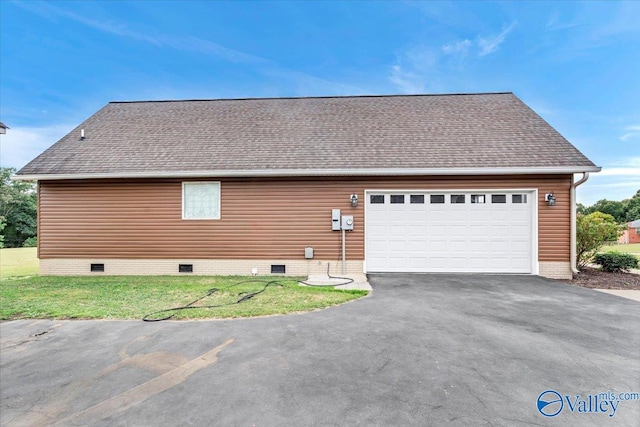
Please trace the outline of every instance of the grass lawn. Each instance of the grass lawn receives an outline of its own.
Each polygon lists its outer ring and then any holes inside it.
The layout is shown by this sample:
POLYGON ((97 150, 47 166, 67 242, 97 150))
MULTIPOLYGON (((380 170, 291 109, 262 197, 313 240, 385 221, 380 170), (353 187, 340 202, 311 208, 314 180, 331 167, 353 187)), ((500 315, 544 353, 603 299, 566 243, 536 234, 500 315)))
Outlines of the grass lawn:
POLYGON ((603 247, 600 251, 601 252, 617 251, 619 252, 632 254, 640 259, 640 243, 634 243, 630 244, 617 244, 603 247))
POLYGON ((335 305, 366 295, 367 291, 347 291, 324 288, 299 286, 295 278, 283 277, 262 277, 194 276, 186 277, 164 276, 98 276, 84 277, 35 276, 27 278, 12 278, 3 280, 0 286, 0 320, 31 318, 81 319, 139 319, 151 312, 187 304, 206 294, 208 290, 215 287, 218 291, 200 301, 197 305, 217 305, 235 302, 247 293, 262 290, 265 281, 277 280, 279 284, 267 288, 264 292, 242 303, 211 309, 193 309, 176 312, 175 319, 188 319, 249 317, 307 311, 335 305), (252 282, 239 285, 234 284, 248 280, 252 282))
POLYGON ((603 252, 613 251, 617 251, 625 253, 640 254, 640 243, 634 243, 630 244, 618 244, 604 247, 600 250, 603 252))
POLYGON ((209 309, 190 309, 174 313, 176 319, 249 317, 307 311, 331 306, 367 295, 366 291, 344 291, 331 288, 306 287, 298 285, 296 278, 284 277, 174 276, 97 276, 83 277, 38 276, 38 262, 35 248, 0 249, 0 320, 32 318, 81 319, 138 319, 152 312, 187 304, 207 294, 213 287, 220 290, 203 299, 194 305, 217 305, 233 303, 247 293, 259 291, 264 288, 265 282, 277 280, 278 284, 268 287, 264 292, 242 303, 209 309), (239 285, 235 284, 245 281, 252 281, 239 285))
POLYGON ((37 248, 6 248, 4 249, 0 249, 0 279, 5 279, 9 277, 20 276, 33 276, 38 274, 38 269, 37 248))

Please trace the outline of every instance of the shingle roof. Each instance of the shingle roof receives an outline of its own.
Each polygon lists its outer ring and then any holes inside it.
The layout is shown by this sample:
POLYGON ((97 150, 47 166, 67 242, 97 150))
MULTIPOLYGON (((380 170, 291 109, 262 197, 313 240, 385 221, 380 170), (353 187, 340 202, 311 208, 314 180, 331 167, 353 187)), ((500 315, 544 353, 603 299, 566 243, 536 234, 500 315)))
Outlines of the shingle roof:
POLYGON ((570 168, 582 170, 595 170, 594 164, 512 93, 480 94, 330 97, 129 102, 111 102, 19 171, 17 175, 98 175, 173 174, 200 172, 215 173, 269 171, 276 174, 280 171, 383 170, 395 169, 408 170, 479 168, 570 168), (86 138, 80 139, 82 128, 86 138))

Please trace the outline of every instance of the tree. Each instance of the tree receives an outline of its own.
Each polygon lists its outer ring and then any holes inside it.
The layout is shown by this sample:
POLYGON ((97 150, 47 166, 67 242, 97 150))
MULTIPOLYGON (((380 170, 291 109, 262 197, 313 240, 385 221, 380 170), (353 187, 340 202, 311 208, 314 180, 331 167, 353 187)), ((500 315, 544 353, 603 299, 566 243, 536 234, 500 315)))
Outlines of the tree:
POLYGON ((630 199, 622 201, 625 203, 625 219, 624 217, 625 222, 629 222, 634 221, 640 219, 640 190, 638 190, 634 196, 630 199))
POLYGON ((37 211, 37 197, 35 189, 35 184, 31 182, 17 181, 12 180, 11 177, 17 170, 13 168, 0 168, 0 215, 4 226, 0 231, 2 238, 5 247, 22 247, 25 241, 30 238, 36 236, 37 228, 37 223, 36 219, 37 211))
POLYGON ((594 212, 601 212, 613 216, 616 222, 620 223, 625 222, 626 215, 625 214, 625 202, 606 200, 608 199, 603 199, 598 201, 593 205, 585 209, 583 213, 586 214, 590 214, 594 212))
POLYGON ((580 203, 577 203, 576 208, 576 212, 580 214, 584 214, 584 215, 588 214, 589 207, 586 206, 580 203))
POLYGON ((5 218, 0 216, 0 248, 4 248, 4 236, 3 231, 6 225, 5 220, 5 218))
POLYGON ((626 223, 640 219, 640 190, 638 190, 632 198, 619 201, 613 201, 605 199, 601 199, 591 206, 585 206, 579 203, 577 205, 576 212, 586 215, 596 212, 602 212, 613 216, 617 223, 626 223))
POLYGON ((617 223, 612 215, 599 212, 594 212, 587 215, 578 214, 576 224, 576 236, 577 240, 576 245, 577 264, 578 268, 583 268, 587 263, 591 261, 600 248, 608 242, 612 242, 616 241, 622 232, 623 227, 617 223))

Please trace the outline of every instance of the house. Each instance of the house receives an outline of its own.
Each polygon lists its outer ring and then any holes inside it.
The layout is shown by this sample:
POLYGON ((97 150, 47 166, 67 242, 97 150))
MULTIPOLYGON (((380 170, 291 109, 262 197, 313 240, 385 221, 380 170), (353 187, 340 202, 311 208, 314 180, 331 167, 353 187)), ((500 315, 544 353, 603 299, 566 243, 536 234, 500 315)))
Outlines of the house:
POLYGON ((17 179, 38 181, 38 214, 40 274, 203 274, 284 274, 341 273, 343 252, 346 272, 458 272, 535 274, 556 278, 571 278, 575 257, 575 188, 599 169, 513 93, 476 94, 323 97, 126 102, 110 102, 18 172, 17 179), (575 173, 584 174, 575 182, 575 173))
POLYGON ((627 223, 627 228, 623 232, 623 233, 618 240, 618 243, 623 244, 640 243, 640 219, 627 223))
POLYGON ((4 124, 4 123, 0 121, 0 134, 6 134, 6 130, 10 128, 4 124))

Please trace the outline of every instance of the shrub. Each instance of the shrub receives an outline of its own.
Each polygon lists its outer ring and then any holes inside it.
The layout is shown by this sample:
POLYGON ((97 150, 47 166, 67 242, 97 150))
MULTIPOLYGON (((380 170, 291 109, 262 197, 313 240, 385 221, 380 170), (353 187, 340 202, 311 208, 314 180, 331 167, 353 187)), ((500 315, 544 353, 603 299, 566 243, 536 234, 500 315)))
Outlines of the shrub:
POLYGON ((598 212, 594 212, 587 215, 578 214, 576 220, 576 234, 577 264, 580 269, 591 261, 600 248, 608 242, 616 241, 620 234, 622 233, 623 227, 617 224, 611 215, 598 212))
POLYGON ((632 268, 638 268, 639 263, 638 258, 631 254, 626 253, 622 253, 615 251, 597 254, 594 258, 596 263, 602 266, 602 270, 608 272, 620 272, 627 271, 632 268))
POLYGON ((26 239, 23 243, 23 247, 36 247, 37 245, 37 237, 33 236, 26 239))

